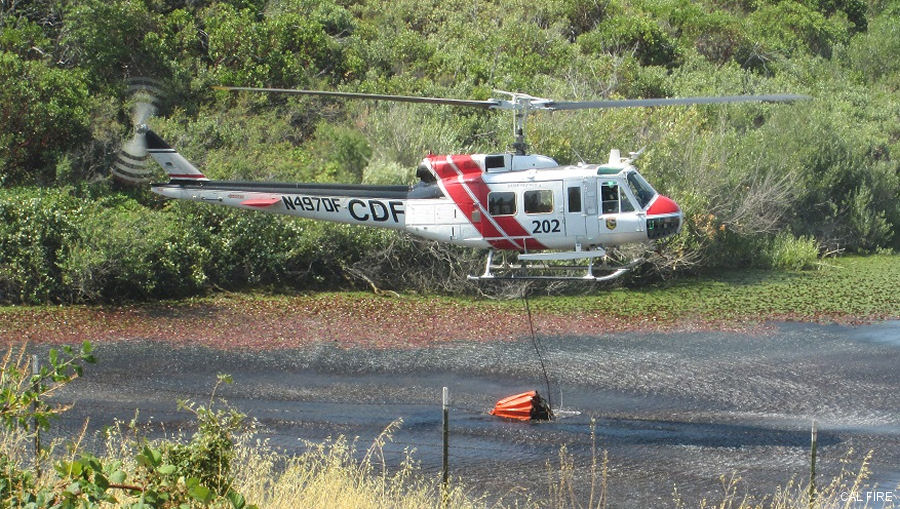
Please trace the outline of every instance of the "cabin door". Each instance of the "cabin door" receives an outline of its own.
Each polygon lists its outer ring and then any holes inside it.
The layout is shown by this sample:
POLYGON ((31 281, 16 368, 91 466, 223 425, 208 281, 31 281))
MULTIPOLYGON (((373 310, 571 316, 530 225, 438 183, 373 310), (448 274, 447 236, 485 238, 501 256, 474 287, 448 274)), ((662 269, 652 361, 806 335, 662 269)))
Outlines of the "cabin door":
POLYGON ((577 243, 590 243, 590 239, 596 236, 598 232, 598 205, 596 179, 582 179, 568 179, 564 182, 565 214, 566 233, 568 237, 574 237, 577 243))

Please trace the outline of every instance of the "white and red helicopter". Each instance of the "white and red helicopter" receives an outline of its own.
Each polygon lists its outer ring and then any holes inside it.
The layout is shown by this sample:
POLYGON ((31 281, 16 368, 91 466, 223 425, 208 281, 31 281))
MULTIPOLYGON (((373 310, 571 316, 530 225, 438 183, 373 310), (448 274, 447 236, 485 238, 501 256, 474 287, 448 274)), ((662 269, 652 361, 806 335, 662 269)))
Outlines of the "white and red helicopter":
POLYGON ((514 112, 514 152, 487 154, 428 155, 417 168, 418 183, 412 186, 389 186, 221 181, 211 180, 140 121, 131 148, 139 145, 168 172, 169 182, 150 185, 153 192, 163 196, 335 222, 402 230, 422 238, 473 248, 489 249, 484 271, 471 279, 577 279, 601 282, 621 276, 641 260, 620 264, 609 264, 607 249, 623 245, 648 242, 678 233, 682 225, 683 213, 673 200, 658 193, 639 173, 633 162, 639 152, 623 158, 618 150, 611 150, 607 163, 560 165, 550 157, 528 153, 524 135, 526 118, 534 111, 754 102, 788 102, 807 98, 793 94, 588 101, 559 101, 511 92, 508 99, 476 100, 270 88, 216 87, 223 90, 279 93, 450 105, 514 112), (494 263, 494 251, 517 252, 516 263, 494 263), (583 265, 571 265, 581 259, 583 265))

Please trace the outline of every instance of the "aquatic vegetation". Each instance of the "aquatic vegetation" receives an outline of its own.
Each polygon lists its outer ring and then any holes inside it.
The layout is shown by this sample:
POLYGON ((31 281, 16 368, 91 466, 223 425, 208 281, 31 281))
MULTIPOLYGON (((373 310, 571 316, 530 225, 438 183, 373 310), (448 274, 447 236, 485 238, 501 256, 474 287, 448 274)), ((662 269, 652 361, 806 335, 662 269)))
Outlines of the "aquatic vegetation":
MULTIPOLYGON (((116 306, 0 307, 0 342, 22 341, 63 343, 141 338, 180 344, 200 344, 223 348, 283 348, 321 342, 349 345, 396 347, 423 345, 456 340, 513 340, 529 334, 521 299, 501 301, 415 295, 384 297, 370 294, 325 292, 306 295, 222 294, 212 297, 116 306)), ((761 270, 724 271, 637 289, 599 289, 591 295, 530 297, 537 331, 544 336, 589 334, 602 331, 748 329, 773 321, 799 321, 857 323, 900 317, 900 296, 895 289, 900 278, 900 258, 895 254, 827 260, 819 270, 791 272, 761 270)))

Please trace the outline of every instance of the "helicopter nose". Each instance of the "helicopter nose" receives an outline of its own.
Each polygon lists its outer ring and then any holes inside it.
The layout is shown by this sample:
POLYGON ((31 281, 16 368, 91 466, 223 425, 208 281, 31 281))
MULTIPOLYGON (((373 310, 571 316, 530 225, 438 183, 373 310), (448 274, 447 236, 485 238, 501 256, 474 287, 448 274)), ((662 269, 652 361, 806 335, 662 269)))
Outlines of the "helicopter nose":
POLYGON ((676 213, 680 215, 680 208, 674 201, 667 197, 660 194, 653 202, 647 211, 647 215, 655 215, 674 214, 676 213))
POLYGON ((649 239, 655 239, 660 238, 677 233, 681 228, 683 217, 680 207, 671 199, 665 196, 659 195, 646 211, 647 217, 647 234, 649 239))

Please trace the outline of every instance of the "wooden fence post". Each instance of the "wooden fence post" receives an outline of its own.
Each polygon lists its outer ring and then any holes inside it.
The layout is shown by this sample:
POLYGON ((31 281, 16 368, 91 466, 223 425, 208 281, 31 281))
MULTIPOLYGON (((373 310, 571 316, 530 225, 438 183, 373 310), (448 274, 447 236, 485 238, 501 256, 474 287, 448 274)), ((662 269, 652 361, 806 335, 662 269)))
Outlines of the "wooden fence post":
POLYGON ((448 456, 449 448, 449 391, 447 387, 443 387, 442 394, 442 506, 446 508, 449 503, 449 460, 448 456))
POLYGON ((35 393, 35 398, 32 403, 34 440, 35 468, 36 477, 41 477, 41 471, 40 462, 41 458, 41 448, 40 429, 38 419, 36 414, 38 410, 38 403, 37 396, 39 388, 39 382, 37 377, 40 373, 38 356, 35 353, 32 357, 32 373, 35 379, 32 388, 35 393))
POLYGON ((810 475, 808 495, 808 508, 813 509, 816 499, 816 485, 815 481, 817 448, 817 424, 815 420, 813 420, 811 430, 811 442, 810 465, 810 475))

